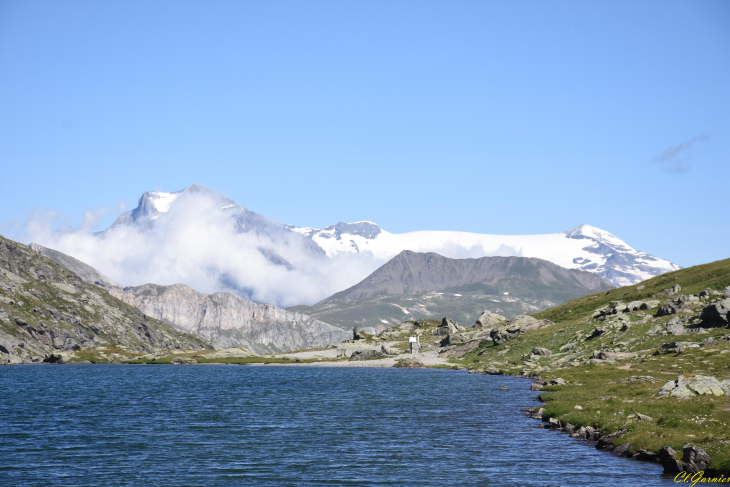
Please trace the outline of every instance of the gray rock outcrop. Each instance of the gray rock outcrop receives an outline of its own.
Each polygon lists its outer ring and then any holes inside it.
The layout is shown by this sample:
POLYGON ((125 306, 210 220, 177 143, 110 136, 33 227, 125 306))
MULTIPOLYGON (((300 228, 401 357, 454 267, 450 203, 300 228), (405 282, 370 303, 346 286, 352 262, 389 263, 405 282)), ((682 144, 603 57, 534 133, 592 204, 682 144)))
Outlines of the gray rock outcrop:
POLYGON ((711 460, 708 454, 701 448, 689 445, 685 445, 683 448, 683 461, 685 464, 685 471, 692 473, 695 473, 705 471, 710 466, 711 460))
POLYGON ((513 338, 518 335, 533 330, 554 324, 547 320, 538 320, 528 315, 520 315, 506 321, 492 329, 490 333, 490 338, 498 345, 513 338))
POLYGON ((667 343, 660 346, 654 354, 654 355, 667 354, 675 353, 676 354, 682 353, 685 350, 679 342, 670 342, 672 343, 667 343))
POLYGON ((381 358, 385 356, 383 352, 380 350, 367 349, 369 350, 358 350, 352 353, 349 360, 352 361, 359 361, 373 359, 381 358))
POLYGON ((664 469, 664 474, 676 474, 685 471, 686 467, 685 463, 675 458, 674 456, 677 452, 673 449, 671 447, 665 446, 657 452, 657 456, 664 469))
POLYGON ((552 356, 552 352, 549 350, 545 348, 538 347, 534 347, 531 353, 539 357, 548 357, 552 356))
POLYGON ((341 342, 350 337, 349 333, 341 329, 299 313, 288 311, 273 305, 254 303, 229 292, 219 292, 210 295, 198 292, 183 284, 164 286, 147 284, 142 286, 110 289, 110 293, 125 302, 136 307, 148 315, 170 324, 180 330, 200 336, 222 348, 241 347, 256 353, 276 353, 300 349, 324 347, 341 342))
POLYGON ((700 317, 704 322, 718 326, 730 326, 730 299, 725 299, 719 302, 710 304, 703 309, 700 317))
POLYGON ((465 330, 463 327, 459 326, 457 322, 451 319, 444 317, 441 323, 434 332, 434 336, 442 336, 454 334, 465 330))
POLYGON ((714 377, 698 375, 687 377, 680 375, 677 379, 666 383, 655 395, 657 397, 668 397, 691 398, 700 395, 708 395, 717 396, 730 395, 730 379, 721 381, 714 377))
POLYGON ((487 310, 484 310, 479 316, 476 320, 474 328, 490 328, 495 325, 506 320, 505 317, 487 310))

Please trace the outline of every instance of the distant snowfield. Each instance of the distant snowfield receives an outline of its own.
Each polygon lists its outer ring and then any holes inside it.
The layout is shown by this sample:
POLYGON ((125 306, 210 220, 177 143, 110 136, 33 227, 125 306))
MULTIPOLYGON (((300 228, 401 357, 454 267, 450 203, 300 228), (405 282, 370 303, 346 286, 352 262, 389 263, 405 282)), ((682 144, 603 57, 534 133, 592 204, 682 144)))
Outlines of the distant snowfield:
MULTIPOLYGON (((381 230, 373 237, 339 231, 336 226, 321 229, 289 227, 294 231, 313 239, 330 257, 348 253, 371 253, 377 260, 386 261, 404 250, 419 252, 433 252, 451 258, 478 258, 488 256, 512 256, 540 258, 570 269, 579 269, 597 273, 618 286, 634 284, 662 273, 677 270, 679 266, 634 249, 613 234, 584 223, 578 227, 557 234, 530 235, 496 235, 451 231, 420 231, 396 234, 381 230)), ((340 224, 346 228, 355 226, 378 227, 371 222, 358 222, 351 224, 340 224)))

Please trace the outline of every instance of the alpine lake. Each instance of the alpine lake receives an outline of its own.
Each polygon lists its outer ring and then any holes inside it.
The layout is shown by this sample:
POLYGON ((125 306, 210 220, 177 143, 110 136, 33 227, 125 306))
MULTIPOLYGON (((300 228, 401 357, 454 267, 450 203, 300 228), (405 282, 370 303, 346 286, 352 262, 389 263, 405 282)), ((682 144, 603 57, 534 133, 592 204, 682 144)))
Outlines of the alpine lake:
POLYGON ((448 370, 282 366, 201 365, 195 366, 138 365, 86 365, 0 367, 0 484, 16 486, 77 485, 284 486, 314 485, 521 486, 656 486, 674 484, 671 478, 661 476, 661 465, 623 459, 587 446, 560 433, 540 428, 542 423, 529 417, 521 410, 537 404, 527 380, 506 376, 488 376, 448 370))

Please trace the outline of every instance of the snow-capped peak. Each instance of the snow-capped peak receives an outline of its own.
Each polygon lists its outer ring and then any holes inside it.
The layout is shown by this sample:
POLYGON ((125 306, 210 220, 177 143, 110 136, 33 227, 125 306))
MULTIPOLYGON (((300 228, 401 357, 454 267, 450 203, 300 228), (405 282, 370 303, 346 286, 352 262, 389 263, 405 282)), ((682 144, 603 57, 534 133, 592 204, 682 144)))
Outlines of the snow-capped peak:
POLYGON ((608 245, 621 246, 633 250, 632 248, 619 238, 609 232, 587 224, 583 224, 563 232, 568 238, 583 238, 595 240, 608 245))

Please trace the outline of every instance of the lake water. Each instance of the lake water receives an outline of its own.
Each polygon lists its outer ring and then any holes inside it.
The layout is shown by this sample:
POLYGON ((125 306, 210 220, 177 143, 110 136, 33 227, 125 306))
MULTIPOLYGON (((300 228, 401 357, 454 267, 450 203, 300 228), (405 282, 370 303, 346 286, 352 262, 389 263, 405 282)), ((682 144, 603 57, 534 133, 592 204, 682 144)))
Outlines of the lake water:
POLYGON ((474 375, 452 371, 309 367, 81 365, 0 367, 0 485, 173 485, 208 486, 247 485, 280 486, 312 485, 519 486, 653 486, 673 484, 671 479, 660 477, 661 466, 613 457, 556 432, 536 428, 540 423, 527 417, 519 409, 537 404, 527 381, 511 377, 474 375))

